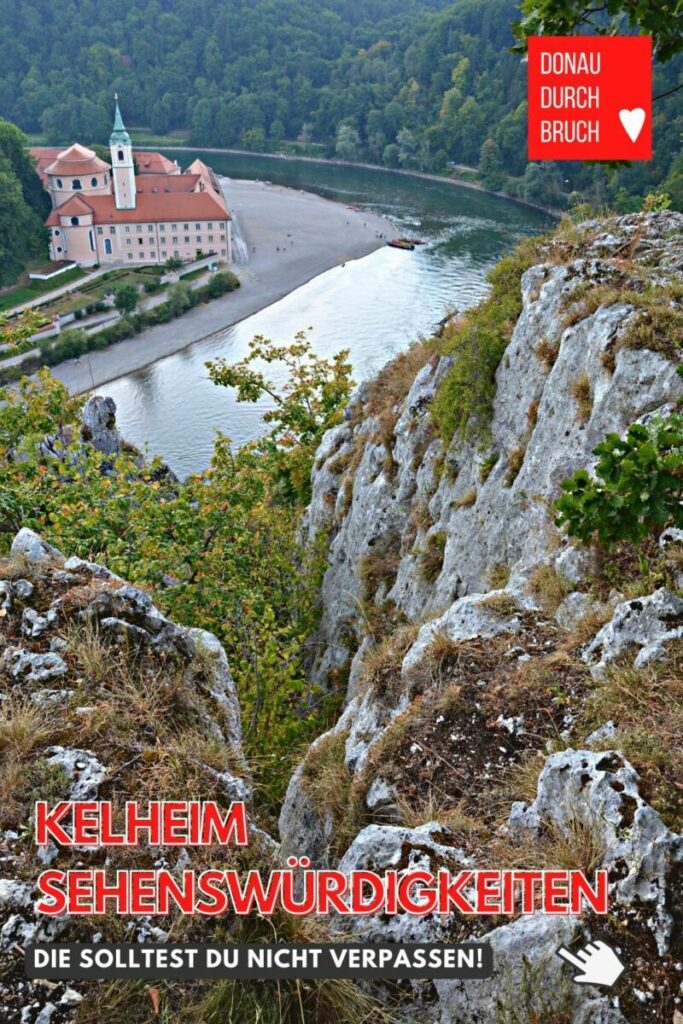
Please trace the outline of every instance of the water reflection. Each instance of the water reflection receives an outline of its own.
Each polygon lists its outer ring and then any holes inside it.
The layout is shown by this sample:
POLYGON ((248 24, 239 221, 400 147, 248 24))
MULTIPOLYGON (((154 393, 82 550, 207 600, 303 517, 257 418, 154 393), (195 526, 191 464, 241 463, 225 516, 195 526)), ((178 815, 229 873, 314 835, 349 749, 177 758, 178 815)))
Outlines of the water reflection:
MULTIPOLYGON (((316 351, 330 356, 341 348, 350 348, 356 381, 367 378, 420 334, 428 334, 449 309, 470 307, 485 291, 485 271, 523 234, 540 230, 544 220, 533 211, 444 185, 348 169, 271 162, 264 174, 263 161, 210 156, 205 157, 220 172, 246 177, 262 177, 306 188, 387 214, 400 225, 426 239, 428 243, 411 254, 384 248, 358 261, 330 270, 261 312, 147 368, 103 386, 101 390, 116 400, 121 431, 133 444, 161 454, 181 477, 207 467, 216 430, 226 433, 237 443, 243 443, 261 432, 262 416, 270 404, 238 405, 231 391, 213 386, 208 378, 205 361, 222 355, 234 361, 246 354, 249 340, 258 333, 284 343, 310 324, 316 351)), ((273 367, 268 368, 273 379, 278 380, 273 367)))

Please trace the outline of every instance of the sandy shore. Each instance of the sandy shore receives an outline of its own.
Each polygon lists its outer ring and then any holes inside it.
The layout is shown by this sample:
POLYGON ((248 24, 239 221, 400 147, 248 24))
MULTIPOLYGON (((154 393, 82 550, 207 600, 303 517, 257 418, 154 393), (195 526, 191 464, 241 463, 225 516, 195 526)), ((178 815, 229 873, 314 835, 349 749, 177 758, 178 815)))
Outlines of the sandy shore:
POLYGON ((385 239, 396 234, 390 222, 379 215, 350 209, 344 205, 312 194, 262 182, 222 179, 226 198, 236 223, 236 232, 243 240, 248 253, 247 262, 238 262, 231 268, 241 279, 241 289, 197 308, 169 324, 150 329, 134 338, 54 367, 51 373, 66 384, 72 394, 82 393, 143 367, 230 326, 268 306, 323 272, 347 261, 363 257, 385 244, 385 239))

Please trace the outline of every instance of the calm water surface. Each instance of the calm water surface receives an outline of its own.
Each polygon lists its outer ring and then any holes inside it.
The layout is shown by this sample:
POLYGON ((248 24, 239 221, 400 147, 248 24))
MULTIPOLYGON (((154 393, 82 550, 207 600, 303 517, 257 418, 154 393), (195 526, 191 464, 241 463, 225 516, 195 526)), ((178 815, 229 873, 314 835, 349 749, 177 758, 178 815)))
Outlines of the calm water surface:
POLYGON ((423 238, 427 243, 411 254, 384 248, 364 258, 328 271, 257 314, 151 366, 108 383, 98 390, 116 400, 120 430, 134 445, 162 455, 180 477, 207 467, 216 431, 221 431, 240 444, 262 433, 262 415, 269 404, 237 405, 232 391, 212 385, 204 363, 221 355, 235 361, 246 354, 248 342, 257 333, 279 342, 290 342, 297 331, 311 327, 315 350, 324 356, 349 347, 356 382, 368 377, 420 334, 429 334, 447 312, 472 306, 486 291, 485 272, 524 235, 538 233, 547 223, 543 215, 525 207, 449 185, 366 170, 309 164, 298 161, 198 153, 184 154, 181 163, 188 164, 198 154, 219 173, 237 178, 264 179, 310 191, 388 215, 405 233, 423 238))

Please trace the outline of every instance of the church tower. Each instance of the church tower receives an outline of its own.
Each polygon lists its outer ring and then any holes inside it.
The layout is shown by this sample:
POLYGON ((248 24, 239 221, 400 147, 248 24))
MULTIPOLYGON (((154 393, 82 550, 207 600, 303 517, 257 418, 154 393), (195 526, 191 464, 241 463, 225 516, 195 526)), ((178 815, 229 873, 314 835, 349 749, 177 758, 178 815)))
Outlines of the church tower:
POLYGON ((131 139, 124 126, 118 104, 118 97, 115 93, 116 104, 113 130, 110 137, 110 146, 112 165, 112 175, 116 205, 117 209, 136 209, 136 194, 135 175, 131 139))

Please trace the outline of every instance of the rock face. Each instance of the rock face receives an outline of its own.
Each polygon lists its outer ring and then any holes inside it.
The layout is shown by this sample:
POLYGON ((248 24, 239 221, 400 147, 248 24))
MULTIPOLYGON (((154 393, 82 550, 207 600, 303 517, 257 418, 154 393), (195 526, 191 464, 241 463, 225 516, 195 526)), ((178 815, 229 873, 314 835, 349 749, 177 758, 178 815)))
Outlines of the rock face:
MULTIPOLYGON (((643 266, 657 259, 663 275, 680 278, 682 215, 670 213, 644 218, 622 217, 610 232, 598 233, 582 247, 580 258, 532 266, 521 278, 523 309, 497 373, 489 452, 455 442, 446 450, 432 435, 427 411, 450 360, 429 361, 418 373, 406 397, 391 411, 395 421, 389 452, 380 416, 363 417, 363 389, 351 404, 346 422, 327 433, 319 450, 313 474, 313 495, 307 523, 310 534, 331 528, 330 565, 324 581, 322 636, 326 651, 317 669, 318 678, 350 660, 358 644, 359 606, 372 597, 360 571, 362 560, 389 549, 396 559, 389 579, 382 579, 380 595, 411 621, 452 606, 459 598, 488 590, 492 568, 504 565, 518 590, 535 566, 547 560, 559 541, 549 504, 556 498, 560 482, 579 468, 591 468, 596 460, 592 450, 609 432, 624 433, 631 423, 672 403, 683 393, 683 381, 676 373, 676 362, 648 348, 619 347, 619 339, 640 314, 632 305, 615 302, 565 326, 574 295, 620 279, 619 257, 636 230, 643 233, 636 250, 643 266), (443 538, 443 561, 433 580, 425 579, 421 555, 435 536, 443 538), (573 395, 577 381, 589 382, 590 409, 579 408, 573 395), (489 454, 494 464, 482 473, 483 461, 489 454), (547 351, 555 355, 548 367, 547 351)), ((566 565, 568 580, 581 560, 566 565)))
POLYGON ((371 385, 361 387, 347 409, 345 421, 325 435, 315 462, 306 528, 311 539, 326 530, 330 540, 315 677, 321 684, 349 671, 347 703, 334 730, 318 739, 291 780, 280 821, 283 851, 344 870, 442 864, 498 867, 510 852, 527 867, 556 866, 555 857, 609 873, 612 925, 594 918, 521 917, 495 926, 453 918, 364 917, 353 929, 368 941, 427 941, 484 936, 495 950, 496 984, 447 981, 414 984, 410 1019, 452 1024, 564 1020, 577 1024, 635 1024, 656 1019, 656 1000, 669 1021, 681 976, 683 841, 648 800, 648 787, 620 748, 618 708, 584 728, 594 689, 617 666, 637 674, 681 655, 683 601, 677 592, 683 548, 682 531, 666 530, 658 547, 667 560, 667 586, 630 600, 609 587, 590 589, 602 570, 596 551, 572 545, 555 527, 553 506, 561 481, 580 468, 594 469, 594 448, 610 431, 622 435, 632 422, 670 411, 683 393, 676 357, 663 346, 634 343, 630 332, 645 316, 631 286, 641 273, 661 285, 683 277, 683 215, 668 213, 584 224, 580 248, 552 247, 521 278, 522 311, 497 371, 489 447, 455 441, 447 446, 433 435, 428 409, 452 359, 429 356, 407 389, 378 406, 371 385), (574 939, 625 942, 634 965, 640 940, 646 958, 667 964, 657 997, 633 965, 630 987, 608 997, 589 986, 574 985, 556 950, 574 939), (321 784, 311 786, 323 750, 336 752, 329 802, 321 801, 321 784), (520 801, 502 780, 534 766, 534 796, 520 801), (594 288, 607 299, 591 303, 594 288))
MULTIPOLYGON (((74 920, 36 915, 34 881, 47 865, 74 867, 73 855, 52 844, 38 848, 20 834, 33 815, 33 800, 86 800, 211 799, 226 807, 234 800, 252 802, 252 791, 241 746, 240 709, 225 651, 212 633, 175 625, 162 614, 148 595, 102 566, 62 554, 28 528, 17 533, 8 560, 0 560, 2 611, 0 622, 0 722, 5 730, 0 760, 3 773, 2 812, 4 831, 0 830, 4 880, 0 880, 0 954, 10 973, 0 984, 0 1017, 8 1022, 71 1021, 82 996, 74 985, 56 984, 48 988, 25 979, 15 963, 26 944, 38 941, 92 941, 99 927, 91 922, 73 939, 74 920)), ((147 866, 190 866, 195 852, 168 848, 164 853, 136 850, 135 857, 147 856, 147 866)), ((151 918, 133 918, 127 937, 132 941, 158 941, 167 937, 151 918)), ((264 864, 276 845, 255 828, 251 835, 264 851, 264 864)), ((90 866, 98 852, 83 848, 81 866, 90 866)))

